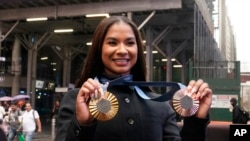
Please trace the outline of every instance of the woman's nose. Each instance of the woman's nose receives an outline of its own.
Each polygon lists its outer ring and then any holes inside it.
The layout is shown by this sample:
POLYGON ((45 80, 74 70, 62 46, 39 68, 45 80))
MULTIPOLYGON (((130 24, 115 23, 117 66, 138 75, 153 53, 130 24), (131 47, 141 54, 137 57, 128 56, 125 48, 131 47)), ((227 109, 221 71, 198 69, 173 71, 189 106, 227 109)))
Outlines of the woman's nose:
POLYGON ((119 45, 117 50, 120 52, 127 52, 126 45, 122 43, 120 44, 119 45))

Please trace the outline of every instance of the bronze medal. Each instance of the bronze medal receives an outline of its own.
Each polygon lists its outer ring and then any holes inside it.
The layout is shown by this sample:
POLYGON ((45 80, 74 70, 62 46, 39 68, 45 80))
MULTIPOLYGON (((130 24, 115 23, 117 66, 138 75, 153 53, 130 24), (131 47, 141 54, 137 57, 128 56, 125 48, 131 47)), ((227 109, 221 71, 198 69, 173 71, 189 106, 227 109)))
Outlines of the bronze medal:
POLYGON ((184 90, 186 89, 181 89, 177 91, 174 95, 172 101, 172 105, 175 111, 179 114, 184 117, 188 117, 194 115, 197 111, 199 107, 199 102, 198 100, 194 100, 190 95, 191 94, 186 94, 188 93, 184 90))
POLYGON ((118 110, 119 107, 117 98, 111 93, 103 90, 102 94, 99 93, 97 97, 96 98, 92 98, 89 103, 89 109, 92 116, 98 120, 102 121, 106 121, 111 119, 117 114, 118 110))

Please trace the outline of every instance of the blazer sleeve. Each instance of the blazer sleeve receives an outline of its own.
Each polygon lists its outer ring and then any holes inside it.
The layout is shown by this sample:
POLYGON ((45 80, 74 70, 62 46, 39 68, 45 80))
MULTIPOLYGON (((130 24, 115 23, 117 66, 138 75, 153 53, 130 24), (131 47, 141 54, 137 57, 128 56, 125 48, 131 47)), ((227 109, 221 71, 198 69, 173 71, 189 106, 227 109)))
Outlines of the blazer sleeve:
POLYGON ((61 102, 58 115, 56 121, 57 132, 56 133, 55 141, 81 141, 85 140, 90 141, 94 140, 94 136, 92 135, 94 132, 96 125, 95 123, 91 125, 85 126, 80 126, 77 121, 76 119, 75 112, 76 97, 78 93, 79 89, 75 89, 77 90, 72 90, 67 93, 63 98, 61 102))
POLYGON ((180 124, 176 123, 176 114, 172 108, 169 108, 168 113, 168 117, 165 122, 164 127, 164 131, 163 140, 166 141, 205 141, 206 137, 206 130, 208 125, 210 121, 209 116, 203 119, 197 118, 194 116, 184 118, 184 120, 183 124, 180 124))
POLYGON ((167 112, 167 120, 166 118, 164 126, 163 131, 164 129, 163 134, 163 141, 181 141, 180 133, 180 129, 177 124, 176 119, 176 114, 172 107, 171 107, 169 103, 167 103, 167 109, 169 109, 164 111, 167 112))

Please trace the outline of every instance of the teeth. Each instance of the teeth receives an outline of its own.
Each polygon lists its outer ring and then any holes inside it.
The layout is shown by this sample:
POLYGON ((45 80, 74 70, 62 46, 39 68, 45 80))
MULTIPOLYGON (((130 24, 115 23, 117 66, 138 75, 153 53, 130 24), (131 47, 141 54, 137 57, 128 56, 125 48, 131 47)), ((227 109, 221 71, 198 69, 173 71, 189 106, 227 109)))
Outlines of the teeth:
POLYGON ((126 62, 128 60, 116 60, 114 61, 121 62, 126 62))

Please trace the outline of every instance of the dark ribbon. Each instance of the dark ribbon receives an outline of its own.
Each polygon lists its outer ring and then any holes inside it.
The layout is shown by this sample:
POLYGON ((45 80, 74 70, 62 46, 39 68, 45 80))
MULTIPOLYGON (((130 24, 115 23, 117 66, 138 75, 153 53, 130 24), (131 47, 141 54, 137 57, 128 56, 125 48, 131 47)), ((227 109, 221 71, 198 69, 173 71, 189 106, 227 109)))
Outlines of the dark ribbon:
POLYGON ((137 81, 133 81, 133 76, 131 75, 126 75, 110 81, 111 80, 105 79, 107 78, 102 78, 100 79, 101 83, 105 84, 106 82, 110 82, 109 83, 108 87, 117 86, 127 85, 128 86, 134 86, 135 89, 137 93, 141 98, 146 99, 147 99, 160 102, 171 100, 176 91, 177 91, 180 89, 185 88, 185 85, 181 84, 182 83, 171 82, 167 82, 159 81, 151 82, 137 81), (148 97, 139 87, 151 87, 149 86, 154 87, 171 87, 172 89, 167 92, 163 94, 158 97, 152 98, 148 97))

